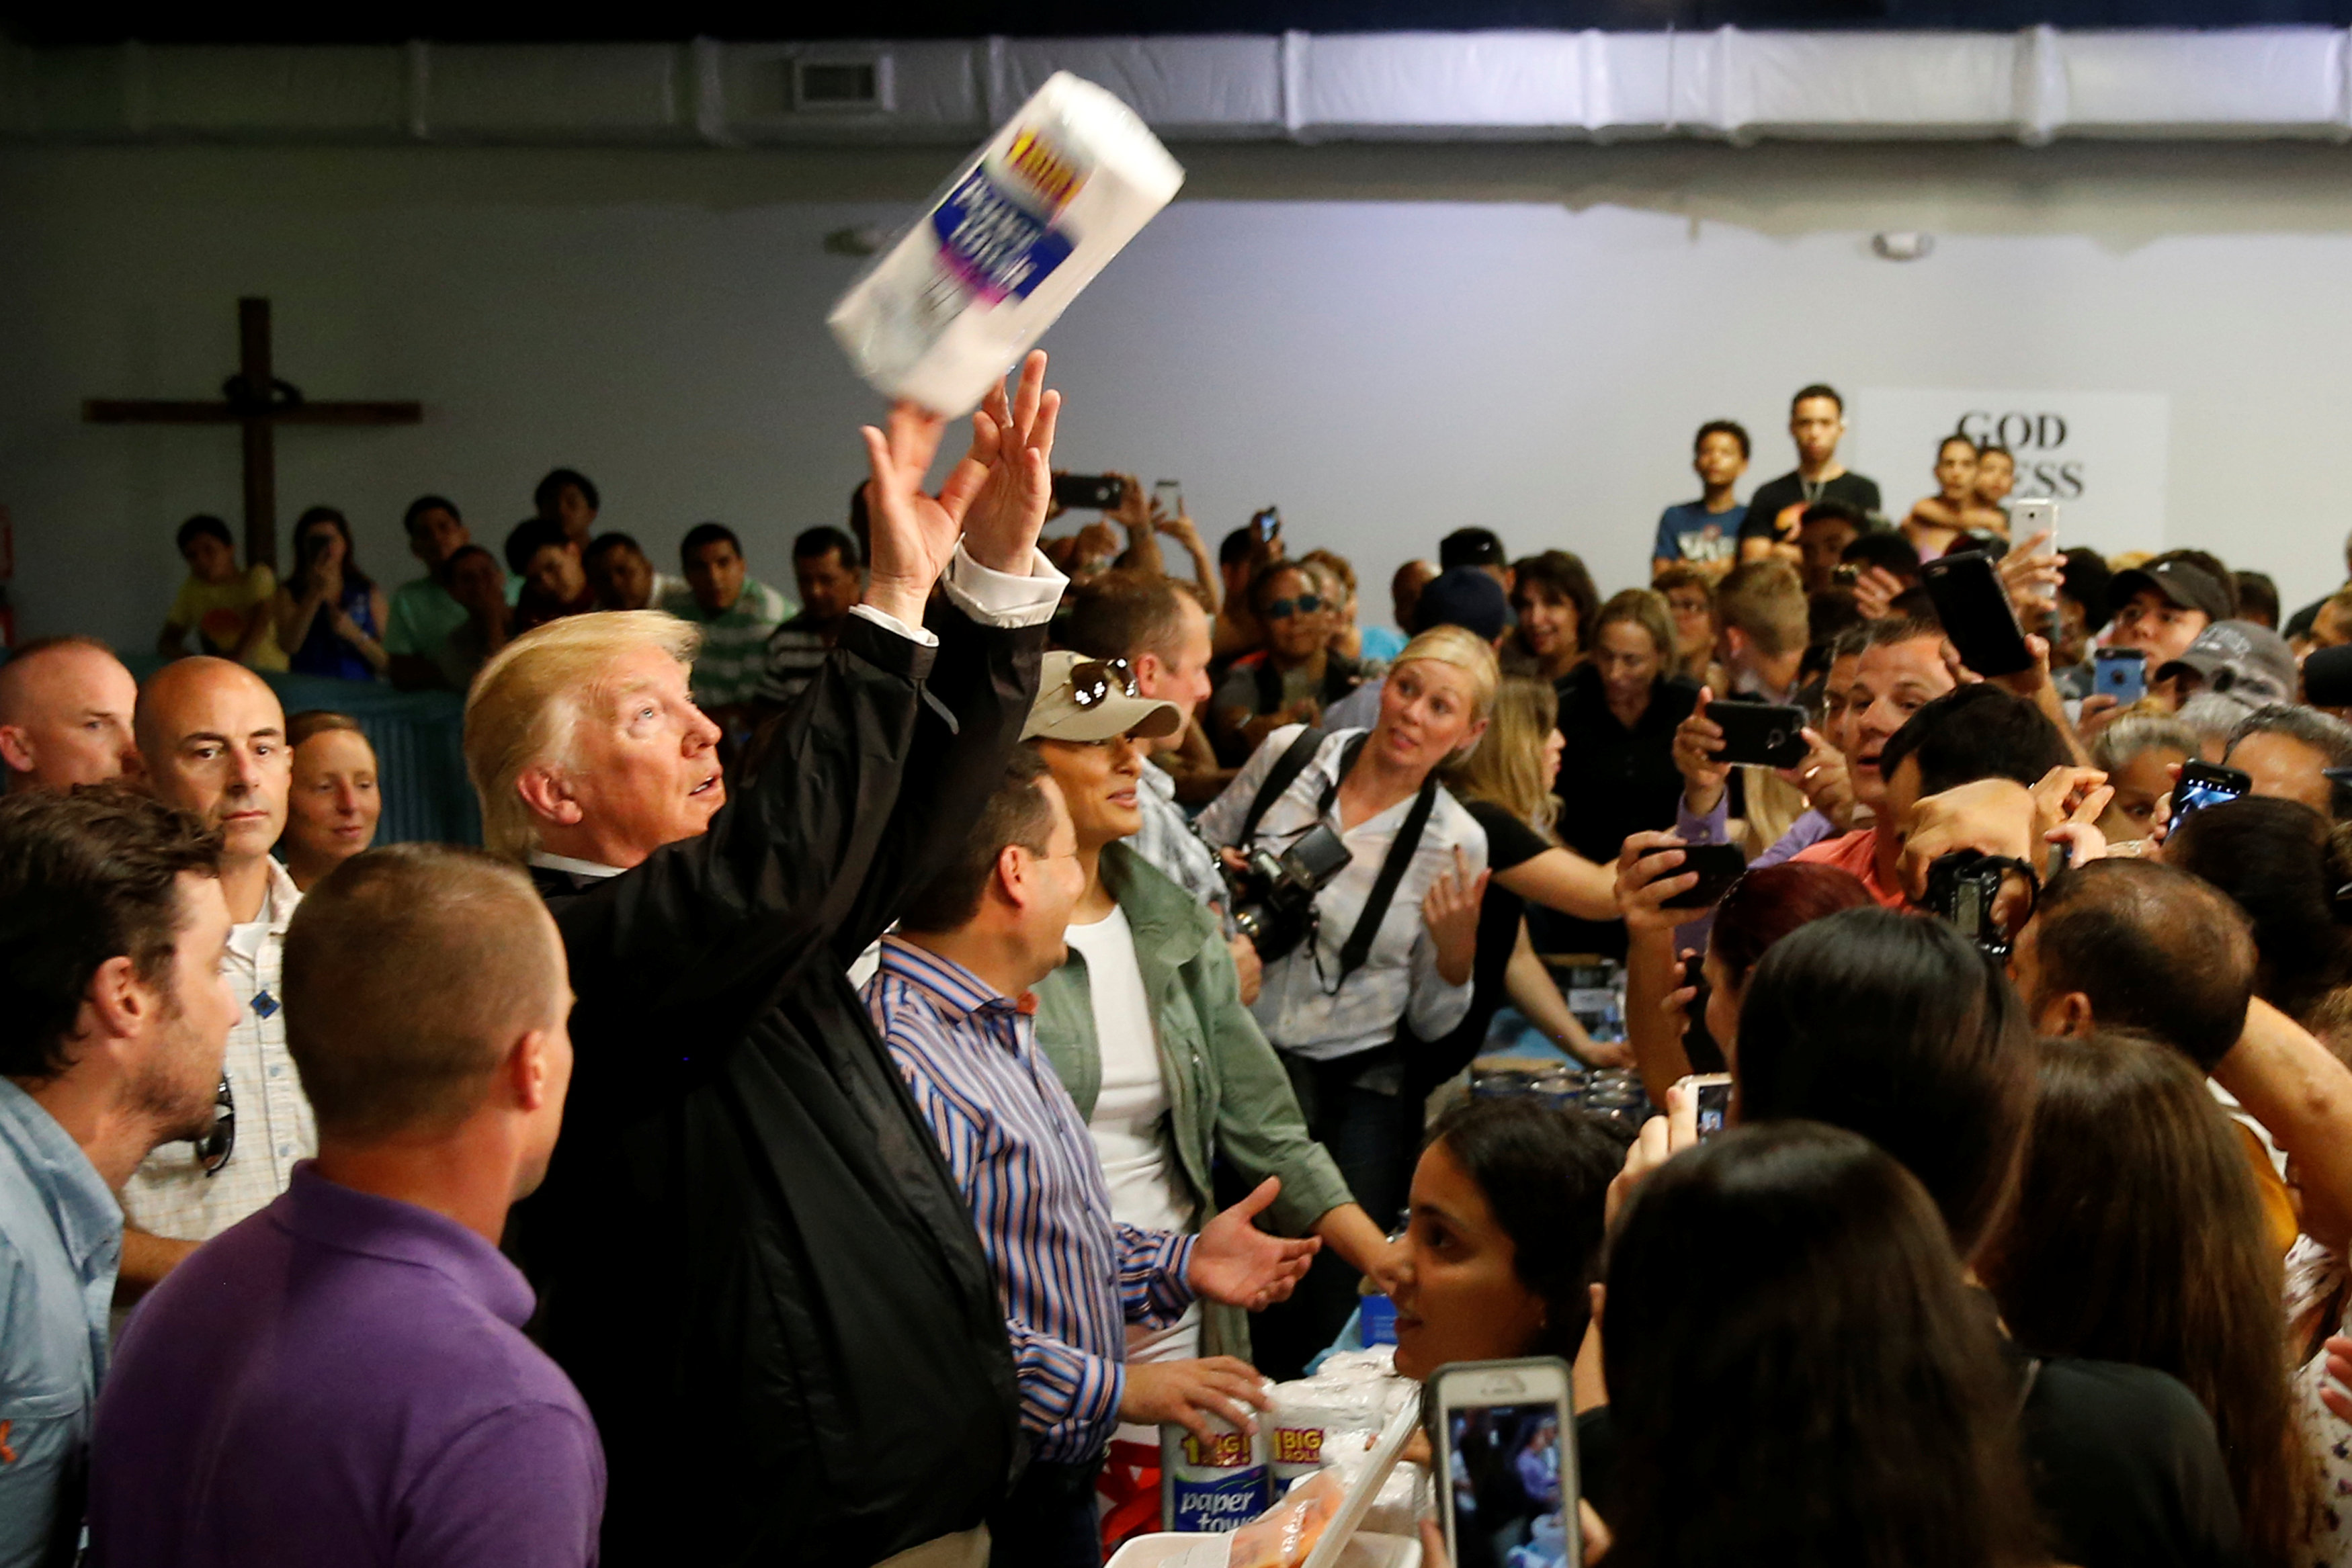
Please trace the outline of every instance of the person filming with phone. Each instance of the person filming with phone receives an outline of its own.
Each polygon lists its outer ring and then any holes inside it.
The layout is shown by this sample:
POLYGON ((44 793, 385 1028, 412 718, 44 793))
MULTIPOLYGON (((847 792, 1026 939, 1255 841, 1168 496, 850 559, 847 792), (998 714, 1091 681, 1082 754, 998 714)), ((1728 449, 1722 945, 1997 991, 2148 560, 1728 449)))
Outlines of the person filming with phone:
MULTIPOLYGON (((1371 730, 1276 729, 1223 793, 1201 814, 1198 829, 1236 871, 1235 914, 1258 945, 1265 981, 1253 1014, 1283 1059, 1313 1135, 1330 1151, 1357 1201, 1384 1230, 1403 1204, 1421 1132, 1420 1104, 1403 1092, 1409 1051, 1419 1041, 1443 1039, 1468 1012, 1488 849, 1484 830, 1437 779, 1439 767, 1479 744, 1488 724, 1499 677, 1492 648, 1460 627, 1440 627, 1412 639, 1391 667, 1371 730)), ((1354 1306, 1355 1272, 1328 1257, 1318 1260, 1286 1324, 1266 1321, 1257 1333, 1260 1366, 1284 1371, 1329 1343, 1354 1306)))

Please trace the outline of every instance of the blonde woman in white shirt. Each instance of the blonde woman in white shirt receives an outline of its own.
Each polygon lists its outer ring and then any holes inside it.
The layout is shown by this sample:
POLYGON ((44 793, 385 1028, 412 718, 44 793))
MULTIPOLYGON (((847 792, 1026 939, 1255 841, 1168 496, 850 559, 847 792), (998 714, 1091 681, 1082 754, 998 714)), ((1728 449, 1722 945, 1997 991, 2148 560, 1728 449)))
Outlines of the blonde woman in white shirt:
MULTIPOLYGON (((1262 992, 1251 1010, 1286 1066, 1311 1133, 1331 1154, 1360 1205, 1385 1229, 1402 1210, 1423 1131, 1423 1107, 1404 1092, 1403 1040, 1441 1040, 1470 1009, 1479 908, 1487 879, 1486 832, 1437 779, 1438 769, 1478 744, 1490 717, 1499 677, 1493 649, 1462 627, 1442 626, 1412 639, 1391 666, 1375 727, 1325 735, 1293 777, 1250 822, 1259 792, 1304 732, 1293 726, 1271 734, 1196 824, 1207 842, 1234 851, 1252 841, 1279 856, 1319 825, 1336 833, 1351 858, 1313 899, 1318 926, 1311 937, 1265 960, 1262 992), (1358 932, 1392 849, 1416 817, 1423 819, 1417 837, 1399 856, 1402 871, 1376 928, 1358 932)), ((1320 1315, 1348 1310, 1347 1296, 1326 1300, 1312 1279, 1302 1291, 1320 1315)))

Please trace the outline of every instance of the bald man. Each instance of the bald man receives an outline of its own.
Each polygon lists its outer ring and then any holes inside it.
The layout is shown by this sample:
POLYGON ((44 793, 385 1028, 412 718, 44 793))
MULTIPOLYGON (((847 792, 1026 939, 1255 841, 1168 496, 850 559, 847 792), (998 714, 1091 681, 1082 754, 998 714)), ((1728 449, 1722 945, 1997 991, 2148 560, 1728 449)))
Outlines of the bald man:
POLYGON ((234 924, 222 967, 240 1007, 228 1042, 216 1133, 204 1141, 164 1145, 142 1164, 122 1194, 127 1224, 117 1301, 134 1301, 200 1243, 268 1205, 287 1188, 295 1163, 317 1152, 316 1125, 286 1044, 280 975, 284 935, 301 894, 270 852, 286 822, 292 761, 282 708, 272 689, 248 668, 216 657, 175 660, 151 676, 138 695, 133 730, 153 794, 222 834, 220 883, 234 924))
POLYGON ((139 759, 133 737, 132 715, 138 689, 130 673, 106 645, 89 637, 60 636, 30 642, 0 665, 0 766, 5 766, 5 789, 67 789, 139 774, 139 759))

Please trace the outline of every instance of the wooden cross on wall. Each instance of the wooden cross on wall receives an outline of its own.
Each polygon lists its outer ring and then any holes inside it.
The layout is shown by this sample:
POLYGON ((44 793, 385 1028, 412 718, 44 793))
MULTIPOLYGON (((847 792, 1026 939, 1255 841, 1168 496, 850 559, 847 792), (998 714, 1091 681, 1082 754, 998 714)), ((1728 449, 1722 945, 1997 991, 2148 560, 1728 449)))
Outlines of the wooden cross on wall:
POLYGON ((223 383, 223 402, 90 399, 84 402, 84 421, 103 423, 235 423, 242 426, 244 501, 247 562, 276 566, 274 427, 280 423, 352 426, 413 424, 422 421, 419 402, 310 402, 298 389, 273 376, 269 300, 259 297, 239 299, 240 369, 223 383))

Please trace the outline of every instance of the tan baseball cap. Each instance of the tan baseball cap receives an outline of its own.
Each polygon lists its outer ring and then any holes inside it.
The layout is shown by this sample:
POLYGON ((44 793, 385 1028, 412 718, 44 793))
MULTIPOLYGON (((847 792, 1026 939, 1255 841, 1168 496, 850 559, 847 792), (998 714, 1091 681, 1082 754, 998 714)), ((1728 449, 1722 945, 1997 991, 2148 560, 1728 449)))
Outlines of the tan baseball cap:
POLYGON ((1045 738, 1086 744, 1129 734, 1155 738, 1174 733, 1184 722, 1183 711, 1172 702, 1143 698, 1134 694, 1133 677, 1124 659, 1103 661, 1064 651, 1045 653, 1039 687, 1021 738, 1045 738))

